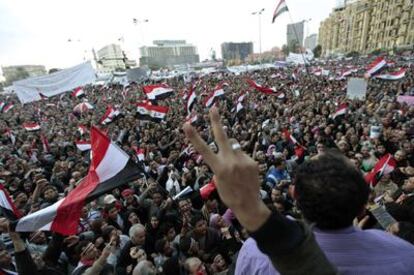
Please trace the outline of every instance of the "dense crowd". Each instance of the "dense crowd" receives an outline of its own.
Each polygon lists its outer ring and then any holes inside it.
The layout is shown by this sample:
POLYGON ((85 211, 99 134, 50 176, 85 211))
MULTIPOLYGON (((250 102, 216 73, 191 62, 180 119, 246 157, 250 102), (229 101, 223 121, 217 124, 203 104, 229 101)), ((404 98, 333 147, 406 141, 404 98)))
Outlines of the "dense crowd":
MULTIPOLYGON (((116 85, 83 87, 86 97, 78 98, 67 93, 24 105, 19 104, 15 95, 0 95, 1 101, 14 104, 14 109, 1 113, 0 180, 11 196, 16 207, 25 215, 47 207, 68 194, 87 175, 90 160, 89 151, 79 151, 75 142, 89 139, 88 134, 78 130, 79 126, 90 127, 96 124, 133 159, 145 168, 144 176, 86 205, 83 209, 77 236, 63 236, 50 232, 16 233, 7 219, 1 218, 0 267, 4 274, 103 274, 259 274, 277 274, 270 260, 259 251, 255 242, 230 208, 225 206, 214 187, 201 196, 200 188, 215 184, 214 174, 202 155, 191 145, 182 128, 188 117, 185 96, 193 86, 198 99, 191 113, 198 119, 192 124, 213 151, 218 152, 204 101, 215 86, 225 83, 225 94, 215 101, 227 136, 238 141, 242 150, 259 164, 260 198, 270 209, 294 220, 306 220, 316 225, 316 230, 330 230, 346 227, 340 217, 355 219, 355 228, 380 229, 405 240, 393 239, 396 245, 407 246, 414 243, 414 106, 397 102, 397 96, 414 94, 414 67, 399 57, 393 57, 395 66, 407 68, 405 77, 397 82, 370 78, 365 100, 349 100, 346 96, 347 80, 314 75, 311 70, 318 65, 336 75, 350 67, 360 69, 353 75, 363 77, 368 59, 330 61, 308 67, 271 69, 235 74, 223 71, 196 77, 190 82, 179 77, 163 81, 175 91, 170 97, 152 103, 170 107, 166 119, 159 123, 136 119, 136 104, 147 99, 141 88, 150 82, 140 84, 132 83, 126 87, 116 85), (397 167, 390 173, 383 173, 366 189, 347 188, 339 177, 348 175, 346 166, 320 167, 304 167, 331 148, 336 148, 364 175, 370 173, 381 158, 390 153, 397 167), (321 181, 330 182, 298 203, 292 187, 299 178, 312 180, 312 172, 323 174, 321 181), (385 229, 368 209, 358 209, 366 194, 369 204, 383 205, 386 212, 396 220, 385 229), (122 115, 106 126, 99 123, 109 104, 119 109, 122 115), (272 87, 280 96, 264 94, 252 88, 245 79, 251 79, 265 87, 272 87), (78 114, 73 112, 74 106, 86 100, 95 108, 78 114), (28 132, 22 124, 35 121, 42 129, 28 132), (347 105, 347 112, 339 116, 333 116, 340 105, 347 105), (243 109, 236 113, 239 98, 242 93, 246 94, 242 103, 243 109), (326 189, 338 195, 326 200, 322 194, 326 189), (176 196, 189 185, 193 191, 186 195, 176 196), (372 129, 379 129, 379 135, 371 135, 372 129), (144 154, 143 160, 138 157, 138 152, 144 154), (337 172, 327 173, 332 168, 337 172)), ((333 256, 328 252, 320 236, 315 232, 317 241, 331 263, 341 271, 345 270, 348 263, 341 263, 341 255, 333 256)), ((343 240, 343 246, 353 246, 352 242, 343 240)), ((334 157, 325 161, 342 162, 334 157)), ((381 254, 381 243, 377 252, 374 258, 381 254)), ((303 187, 298 193, 311 192, 303 187)), ((338 243, 332 249, 342 250, 338 243)))

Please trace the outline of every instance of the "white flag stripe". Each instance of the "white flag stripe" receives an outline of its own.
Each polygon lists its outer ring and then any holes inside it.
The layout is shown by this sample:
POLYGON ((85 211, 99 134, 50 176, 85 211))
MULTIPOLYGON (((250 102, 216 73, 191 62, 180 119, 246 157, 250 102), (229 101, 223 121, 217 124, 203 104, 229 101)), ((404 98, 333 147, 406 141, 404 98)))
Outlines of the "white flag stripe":
POLYGON ((57 214, 57 210, 60 205, 65 199, 62 199, 52 205, 47 207, 21 218, 17 224, 16 229, 17 232, 31 232, 41 230, 49 231, 51 227, 53 221, 57 214))
POLYGON ((6 195, 3 190, 0 190, 0 205, 5 208, 13 212, 14 212, 14 211, 9 202, 7 199, 6 195))
POLYGON ((104 156, 95 171, 97 174, 101 183, 113 177, 121 171, 126 165, 130 157, 120 149, 114 144, 110 143, 104 156))

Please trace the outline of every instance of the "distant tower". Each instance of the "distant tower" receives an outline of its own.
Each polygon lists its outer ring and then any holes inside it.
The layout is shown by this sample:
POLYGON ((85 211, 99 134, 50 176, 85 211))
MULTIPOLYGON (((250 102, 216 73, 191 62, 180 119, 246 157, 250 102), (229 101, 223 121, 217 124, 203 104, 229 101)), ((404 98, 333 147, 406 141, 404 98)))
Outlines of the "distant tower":
POLYGON ((216 59, 216 52, 212 47, 210 50, 210 55, 211 59, 215 61, 216 59))

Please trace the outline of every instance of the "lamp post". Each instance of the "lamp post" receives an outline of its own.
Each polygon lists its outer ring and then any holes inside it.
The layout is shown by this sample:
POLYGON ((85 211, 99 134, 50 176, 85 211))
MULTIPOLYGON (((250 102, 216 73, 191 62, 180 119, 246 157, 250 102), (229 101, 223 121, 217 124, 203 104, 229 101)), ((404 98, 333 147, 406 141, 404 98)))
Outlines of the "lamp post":
POLYGON ((259 26, 259 54, 260 54, 259 56, 259 60, 261 64, 262 47, 261 38, 261 16, 265 9, 263 7, 262 9, 251 13, 252 15, 256 15, 258 16, 259 26))

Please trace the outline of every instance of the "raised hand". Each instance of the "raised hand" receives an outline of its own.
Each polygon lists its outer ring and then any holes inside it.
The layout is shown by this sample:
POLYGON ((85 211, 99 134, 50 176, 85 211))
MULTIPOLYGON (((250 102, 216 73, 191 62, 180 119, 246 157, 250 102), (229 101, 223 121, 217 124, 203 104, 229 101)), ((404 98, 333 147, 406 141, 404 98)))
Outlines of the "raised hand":
POLYGON ((217 180, 216 183, 218 192, 221 198, 226 205, 231 208, 241 223, 249 230, 253 231, 259 228, 266 220, 270 216, 270 211, 261 200, 259 196, 260 183, 259 182, 259 172, 257 163, 242 151, 239 143, 234 140, 229 140, 226 133, 223 128, 217 108, 213 107, 210 112, 210 120, 215 140, 219 148, 219 152, 216 155, 190 124, 186 123, 183 128, 187 137, 213 171, 217 180))

